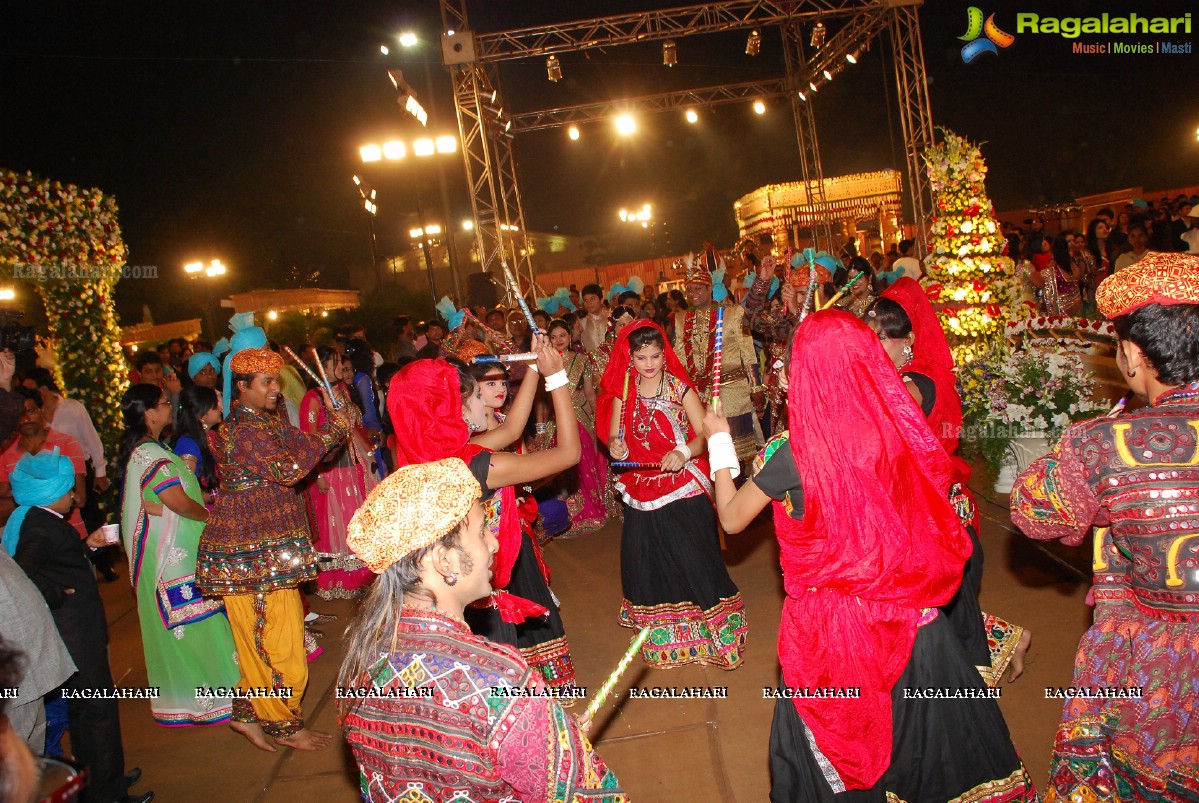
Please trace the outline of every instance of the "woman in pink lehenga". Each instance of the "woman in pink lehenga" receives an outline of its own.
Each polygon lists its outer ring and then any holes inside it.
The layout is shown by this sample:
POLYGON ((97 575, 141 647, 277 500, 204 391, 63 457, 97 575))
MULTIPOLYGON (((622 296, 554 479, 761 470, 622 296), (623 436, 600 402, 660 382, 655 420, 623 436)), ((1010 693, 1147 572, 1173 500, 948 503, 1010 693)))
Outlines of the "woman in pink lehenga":
POLYGON ((603 526, 607 517, 605 497, 607 466, 595 439, 594 391, 588 357, 570 349, 570 327, 562 321, 556 320, 550 324, 548 335, 552 345, 561 353, 568 376, 572 402, 578 421, 581 454, 578 466, 564 476, 572 490, 565 500, 571 517, 571 534, 593 531, 603 526))
MULTIPOLYGON (((357 430, 361 427, 361 412, 352 400, 345 379, 345 364, 338 353, 327 347, 318 347, 316 352, 333 387, 333 397, 348 413, 355 426, 346 444, 318 467, 313 477, 309 478, 304 491, 313 524, 316 550, 320 554, 317 595, 324 599, 360 597, 374 576, 345 544, 346 526, 377 480, 372 471, 370 454, 357 430)), ((325 423, 326 414, 318 389, 312 388, 304 396, 300 410, 300 426, 306 432, 314 432, 325 423)))

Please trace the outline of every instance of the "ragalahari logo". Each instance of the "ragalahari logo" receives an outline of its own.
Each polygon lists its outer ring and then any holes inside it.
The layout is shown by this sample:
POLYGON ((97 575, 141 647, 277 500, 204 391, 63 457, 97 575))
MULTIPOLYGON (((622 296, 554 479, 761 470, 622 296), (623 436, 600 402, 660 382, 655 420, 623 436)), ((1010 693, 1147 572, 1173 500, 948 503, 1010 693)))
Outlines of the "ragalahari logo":
POLYGON ((984 15, 981 9, 971 6, 968 10, 968 31, 958 39, 968 42, 962 49, 962 60, 968 64, 984 53, 998 55, 999 48, 1006 49, 1013 44, 1015 37, 1000 29, 994 22, 994 13, 987 17, 984 24, 984 15))

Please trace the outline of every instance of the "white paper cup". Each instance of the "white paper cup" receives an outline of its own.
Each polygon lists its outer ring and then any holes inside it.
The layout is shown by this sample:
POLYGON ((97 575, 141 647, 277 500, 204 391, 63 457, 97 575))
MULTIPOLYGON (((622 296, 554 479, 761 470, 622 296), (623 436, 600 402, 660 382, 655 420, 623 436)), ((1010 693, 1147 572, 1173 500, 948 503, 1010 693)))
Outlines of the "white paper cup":
POLYGON ((120 537, 120 524, 106 524, 101 527, 104 535, 104 539, 107 544, 114 544, 118 542, 120 537))

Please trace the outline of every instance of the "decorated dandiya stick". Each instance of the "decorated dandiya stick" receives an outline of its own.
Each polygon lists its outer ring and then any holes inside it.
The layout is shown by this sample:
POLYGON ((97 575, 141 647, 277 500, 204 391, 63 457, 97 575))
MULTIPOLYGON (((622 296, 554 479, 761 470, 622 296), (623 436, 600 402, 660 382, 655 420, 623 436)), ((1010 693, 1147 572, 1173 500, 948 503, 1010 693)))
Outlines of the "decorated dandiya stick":
POLYGON ((809 279, 808 288, 800 318, 801 323, 810 312, 815 301, 817 282, 817 272, 815 262, 809 262, 809 279))
POLYGON ((1114 407, 1108 412, 1107 417, 1112 418, 1120 417, 1124 411, 1127 405, 1134 395, 1134 391, 1128 391, 1125 395, 1121 397, 1114 407))
POLYGON ((507 281, 513 294, 514 294, 530 328, 531 333, 535 336, 541 334, 535 323, 527 303, 522 294, 519 286, 509 268, 506 264, 501 264, 507 281))
POLYGON ((618 439, 623 441, 625 432, 624 423, 626 411, 629 386, 630 383, 631 369, 626 371, 624 378, 623 389, 621 399, 621 410, 618 429, 618 439))
POLYGON ((661 463, 657 462, 621 461, 614 461, 609 464, 614 469, 636 470, 639 469, 661 469, 661 463))
POLYGON ((505 363, 537 360, 538 355, 534 352, 520 352, 522 353, 495 355, 479 355, 472 358, 472 361, 476 363, 505 363))
POLYGON ((303 371, 316 383, 320 385, 321 381, 315 372, 288 346, 283 346, 283 350, 296 364, 303 371))
POLYGON ((314 348, 315 363, 321 379, 327 392, 334 405, 335 409, 340 408, 341 404, 339 400, 334 395, 333 390, 318 354, 316 353, 314 348))
POLYGON ((638 653, 650 634, 651 628, 646 627, 639 632, 614 670, 603 683, 584 712, 583 718, 588 719, 593 717, 606 700, 621 677, 627 670, 633 659, 638 653))
POLYGON ((846 294, 859 279, 864 275, 864 271, 859 271, 851 278, 845 284, 829 301, 819 307, 819 310, 824 310, 830 308, 846 294))
POLYGON ((720 390, 721 384, 721 370, 724 310, 723 306, 717 306, 717 312, 714 336, 714 350, 712 380, 712 402, 714 411, 717 415, 721 414, 720 390))

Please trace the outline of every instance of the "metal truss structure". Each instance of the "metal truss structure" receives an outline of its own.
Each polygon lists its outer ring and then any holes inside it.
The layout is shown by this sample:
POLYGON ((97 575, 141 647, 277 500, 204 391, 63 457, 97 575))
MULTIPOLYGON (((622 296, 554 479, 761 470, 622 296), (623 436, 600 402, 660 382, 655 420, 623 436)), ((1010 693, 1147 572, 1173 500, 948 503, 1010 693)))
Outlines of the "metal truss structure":
MULTIPOLYGON (((802 178, 817 206, 824 204, 823 172, 813 110, 816 89, 844 66, 848 55, 859 53, 886 30, 891 33, 909 184, 915 222, 923 243, 931 202, 919 154, 934 140, 918 17, 918 0, 732 0, 490 33, 474 33, 470 28, 464 0, 439 0, 444 28, 442 59, 451 72, 481 268, 486 271, 499 264, 512 265, 527 288, 537 289, 525 235, 525 225, 514 166, 512 144, 515 133, 604 119, 618 109, 651 112, 687 106, 713 106, 756 98, 788 98, 794 115, 802 178), (503 61, 736 30, 759 29, 769 26, 781 28, 785 51, 786 74, 782 78, 709 87, 511 115, 504 111, 496 66, 503 61), (803 25, 814 20, 846 20, 814 54, 804 52, 803 25)), ((822 246, 832 247, 832 233, 828 226, 814 233, 822 246)))

